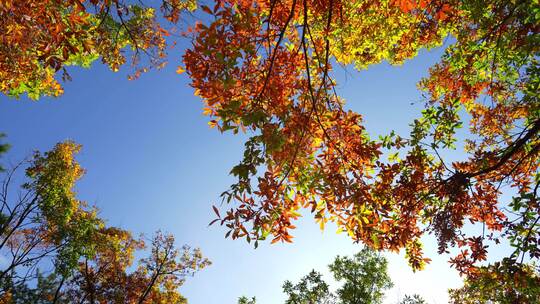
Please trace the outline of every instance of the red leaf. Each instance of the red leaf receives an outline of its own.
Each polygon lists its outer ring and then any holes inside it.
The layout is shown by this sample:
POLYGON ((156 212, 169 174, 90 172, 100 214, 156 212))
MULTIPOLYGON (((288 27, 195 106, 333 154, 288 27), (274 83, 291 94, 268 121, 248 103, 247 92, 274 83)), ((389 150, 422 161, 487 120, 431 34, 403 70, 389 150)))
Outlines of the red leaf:
POLYGON ((213 205, 212 207, 214 211, 218 217, 220 220, 221 218, 221 217, 219 213, 219 211, 217 207, 213 205))
POLYGON ((207 6, 206 5, 202 5, 201 7, 203 11, 209 14, 213 14, 212 10, 207 6))

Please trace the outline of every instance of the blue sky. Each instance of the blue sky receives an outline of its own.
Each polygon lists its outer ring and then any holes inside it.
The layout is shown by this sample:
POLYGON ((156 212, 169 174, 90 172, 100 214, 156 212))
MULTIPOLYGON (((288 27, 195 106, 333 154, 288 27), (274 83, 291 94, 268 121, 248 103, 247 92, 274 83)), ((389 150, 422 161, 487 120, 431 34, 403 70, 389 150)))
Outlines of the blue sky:
MULTIPOLYGON (((243 241, 224 239, 225 231, 218 226, 206 227, 213 218, 211 205, 219 202, 219 195, 234 181, 227 173, 240 160, 243 149, 243 137, 220 133, 207 125, 208 118, 202 115, 202 104, 188 85, 189 77, 173 72, 180 61, 180 51, 171 52, 169 67, 157 72, 149 72, 136 81, 128 81, 125 72, 114 73, 98 63, 90 69, 71 68, 73 80, 65 84, 65 95, 56 99, 46 98, 36 102, 22 98, 16 101, 0 95, 0 132, 6 132, 12 149, 2 162, 14 162, 36 150, 48 150, 57 142, 72 139, 84 146, 78 158, 87 172, 77 188, 80 198, 99 207, 101 216, 111 225, 149 235, 158 228, 174 234, 179 246, 184 243, 201 248, 214 264, 190 279, 181 289, 191 304, 210 304, 235 303, 240 295, 256 296, 260 304, 283 303, 281 285, 286 279, 295 281, 313 269, 321 271, 331 281, 326 268, 335 255, 348 255, 360 250, 360 245, 354 244, 343 234, 337 235, 332 225, 322 233, 310 217, 300 219, 293 244, 263 244, 256 250, 243 241)), ((419 57, 399 67, 382 64, 361 72, 347 71, 337 68, 336 73, 340 85, 338 91, 348 102, 348 107, 364 115, 367 128, 373 135, 384 134, 393 129, 407 135, 408 124, 418 116, 423 104, 415 84, 443 52, 440 48, 429 52, 422 52, 419 57)), ((388 254, 390 265, 389 272, 396 286, 387 293, 386 303, 394 303, 405 294, 417 293, 423 295, 429 303, 447 303, 446 288, 461 286, 459 275, 446 263, 448 256, 437 256, 433 240, 427 238, 426 251, 433 261, 424 272, 413 274, 402 256, 388 254)), ((493 252, 497 256, 505 252, 493 252)))

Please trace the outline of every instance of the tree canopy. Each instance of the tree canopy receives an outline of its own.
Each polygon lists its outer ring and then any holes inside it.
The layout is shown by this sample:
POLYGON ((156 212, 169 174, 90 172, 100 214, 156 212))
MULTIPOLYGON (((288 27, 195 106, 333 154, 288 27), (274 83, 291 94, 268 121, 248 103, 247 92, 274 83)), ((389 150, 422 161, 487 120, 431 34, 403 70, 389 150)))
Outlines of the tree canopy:
MULTIPOLYGON (((372 249, 366 247, 351 257, 343 256, 336 256, 333 262, 328 266, 336 281, 340 284, 335 293, 330 290, 330 286, 323 278, 322 274, 314 270, 305 276, 301 278, 299 282, 295 284, 287 280, 283 285, 283 291, 286 295, 285 304, 378 304, 382 303, 385 291, 394 286, 387 272, 387 259, 372 249)), ((426 302, 419 295, 408 296, 407 294, 399 304, 422 304, 426 302)), ((255 298, 240 297, 238 303, 239 304, 257 303, 255 298)))
POLYGON ((223 132, 245 130, 252 135, 247 142, 243 160, 230 171, 239 179, 222 197, 233 207, 217 217, 232 237, 258 241, 272 236, 273 241, 292 241, 291 230, 302 209, 309 209, 318 223, 334 222, 353 239, 375 248, 396 251, 404 247, 412 269, 422 269, 430 259, 424 256, 420 239, 427 234, 436 236, 440 253, 449 252, 448 248, 457 246, 462 250, 449 261, 460 273, 476 272, 476 265, 486 259, 488 242, 509 238, 515 249, 512 257, 538 258, 538 164, 539 116, 538 20, 539 4, 533 1, 346 1, 218 1, 213 9, 203 7, 204 11, 215 17, 212 22, 197 24, 192 35, 194 42, 183 58, 196 94, 204 100, 211 125, 223 132), (425 110, 412 122, 409 135, 391 133, 374 140, 364 129, 361 114, 348 111, 335 89, 332 66, 338 64, 364 69, 384 60, 395 65, 415 56, 420 49, 440 46, 446 36, 456 40, 418 86, 425 94, 425 110), (443 152, 454 151, 460 146, 468 158, 450 163, 442 157, 443 152), (466 221, 483 227, 480 235, 464 230, 466 221), (502 188, 515 195, 511 202, 501 200, 502 188), (455 131, 468 124, 468 137, 458 137, 455 131))
MULTIPOLYGON (((422 269, 429 260, 422 250, 421 238, 429 233, 438 240, 438 253, 447 253, 452 246, 460 249, 449 261, 460 273, 473 276, 483 273, 479 264, 486 260, 489 245, 507 239, 515 250, 507 260, 517 264, 540 257, 540 206, 538 202, 540 130, 539 91, 540 5, 538 1, 414 0, 341 1, 337 0, 219 0, 208 6, 199 4, 201 19, 180 34, 191 39, 192 45, 185 51, 179 73, 186 71, 197 96, 201 97, 210 126, 222 132, 245 132, 249 135, 242 161, 230 171, 239 180, 221 195, 230 206, 221 211, 215 207, 216 221, 228 229, 227 236, 257 242, 271 237, 272 241, 292 241, 291 231, 302 210, 309 210, 322 227, 332 221, 353 240, 377 249, 395 251, 405 249, 409 263, 414 270, 422 269), (367 133, 361 114, 348 110, 336 87, 333 71, 339 65, 363 69, 384 61, 397 65, 416 56, 420 50, 440 47, 445 39, 452 40, 441 59, 417 85, 425 97, 425 108, 411 124, 410 134, 384 134, 379 137, 367 133), (450 162, 442 156, 457 149, 463 150, 467 157, 450 162), (464 228, 466 222, 482 227, 480 234, 464 228), (458 136, 456 132, 464 126, 468 129, 467 136, 458 136), (509 202, 502 197, 503 191, 514 196, 509 202)), ((58 96, 62 90, 55 76, 67 65, 87 65, 99 57, 114 70, 126 61, 125 47, 130 47, 136 67, 143 54, 148 67, 162 67, 167 44, 173 40, 163 23, 177 24, 182 13, 197 8, 195 1, 167 0, 154 7, 117 1, 11 1, 0 2, 0 28, 4 33, 0 50, 0 90, 12 97, 27 92, 31 99, 46 95, 58 96)), ((54 219, 54 225, 63 230, 63 219, 54 219)), ((136 68, 135 76, 146 68, 136 68)))
POLYGON ((521 264, 515 265, 511 260, 505 259, 502 261, 496 262, 491 265, 481 267, 476 275, 466 278, 463 288, 449 290, 450 299, 450 303, 455 304, 490 303, 510 304, 511 303, 535 303, 540 302, 540 274, 534 265, 523 265, 521 264))
POLYGON ((144 238, 134 238, 130 231, 106 225, 104 220, 97 216, 97 210, 76 198, 75 185, 84 172, 74 156, 82 148, 73 142, 67 141, 58 144, 51 150, 45 153, 36 152, 32 158, 6 171, 0 191, 0 253, 5 262, 0 268, 0 303, 90 303, 177 303, 187 303, 178 289, 183 283, 186 277, 209 265, 210 261, 203 256, 200 250, 186 246, 176 249, 173 236, 158 232, 150 241, 151 245, 145 245, 144 238), (26 182, 16 187, 17 172, 25 168, 26 182))
POLYGON ((393 284, 387 272, 387 268, 388 264, 387 260, 378 253, 368 248, 365 248, 351 257, 345 257, 337 256, 329 267, 334 277, 338 282, 343 281, 342 285, 336 292, 342 304, 378 304, 382 303, 385 291, 393 286, 393 284))
POLYGON ((164 65, 167 46, 166 39, 170 34, 158 21, 156 11, 161 12, 162 17, 173 23, 178 22, 180 12, 195 9, 196 5, 194 0, 165 0, 157 7, 151 7, 131 1, 119 0, 49 0, 41 1, 23 0, 9 0, 0 2, 0 30, 2 34, 0 64, 0 91, 12 97, 17 97, 24 93, 34 100, 44 96, 60 96, 64 90, 56 77, 61 72, 63 80, 71 79, 65 67, 73 65, 87 67, 98 58, 114 72, 129 59, 135 70, 132 77, 136 77, 149 68, 154 67, 160 68, 164 65))
POLYGON ((309 274, 301 278, 299 282, 295 284, 289 281, 285 281, 283 285, 283 291, 286 295, 285 304, 316 304, 331 304, 335 301, 333 296, 329 289, 329 285, 323 280, 322 275, 314 270, 312 270, 309 274))

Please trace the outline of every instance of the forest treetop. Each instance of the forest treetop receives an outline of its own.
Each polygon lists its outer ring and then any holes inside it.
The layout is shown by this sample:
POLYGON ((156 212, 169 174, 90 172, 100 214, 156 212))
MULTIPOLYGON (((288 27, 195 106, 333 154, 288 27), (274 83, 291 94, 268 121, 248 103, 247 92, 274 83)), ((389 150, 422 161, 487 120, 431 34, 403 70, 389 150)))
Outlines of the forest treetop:
POLYGON ((187 278, 211 264, 198 248, 193 249, 186 245, 177 249, 173 236, 159 231, 145 244, 145 237, 134 237, 129 230, 106 225, 105 220, 99 217, 96 208, 77 198, 75 186, 85 171, 75 158, 81 147, 70 140, 56 144, 51 150, 44 153, 36 151, 32 157, 5 171, 0 186, 0 255, 3 260, 0 270, 0 303, 18 304, 37 303, 57 304, 66 303, 157 303, 186 304, 186 300, 178 289, 187 278), (19 183, 21 170, 25 170, 24 183, 19 183))

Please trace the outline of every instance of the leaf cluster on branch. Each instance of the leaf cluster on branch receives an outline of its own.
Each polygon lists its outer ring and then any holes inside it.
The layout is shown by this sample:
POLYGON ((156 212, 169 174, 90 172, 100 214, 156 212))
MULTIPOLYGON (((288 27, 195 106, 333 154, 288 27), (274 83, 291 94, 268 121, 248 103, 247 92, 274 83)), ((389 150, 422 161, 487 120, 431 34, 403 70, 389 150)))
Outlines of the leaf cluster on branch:
POLYGON ((516 250, 512 257, 517 262, 538 256, 540 208, 537 201, 538 171, 540 140, 538 42, 539 36, 538 3, 531 1, 315 1, 301 0, 279 1, 242 1, 224 0, 202 10, 214 17, 211 22, 194 25, 193 46, 184 54, 184 63, 196 92, 206 105, 205 113, 211 116, 210 125, 223 132, 244 130, 253 136, 247 141, 243 160, 230 171, 239 181, 221 196, 232 207, 217 213, 217 222, 229 229, 228 236, 257 242, 271 236, 273 241, 292 242, 291 231, 302 210, 309 210, 322 227, 331 221, 354 240, 375 248, 396 251, 404 248, 412 269, 421 269, 431 260, 424 255, 420 239, 428 233, 436 237, 440 253, 449 253, 450 248, 458 247, 461 251, 449 261, 462 274, 474 274, 477 265, 487 259, 488 245, 510 237, 516 250), (375 139, 366 132, 361 114, 345 110, 343 99, 338 95, 332 66, 352 64, 360 70, 383 61, 398 64, 417 55, 420 49, 438 47, 448 35, 457 40, 446 49, 443 57, 418 84, 427 101, 420 117, 412 122, 409 136, 391 134, 375 139), (441 156, 456 149, 458 144, 464 147, 467 158, 450 163, 441 156), (510 211, 500 189, 517 194, 510 211), (473 234, 465 228, 467 223, 481 227, 482 234, 473 234), (470 137, 455 135, 467 123, 470 137), (516 230, 529 231, 524 237, 516 235, 516 230))
POLYGON ((165 64, 167 45, 166 38, 172 34, 161 24, 159 16, 175 24, 179 22, 180 12, 196 9, 195 0, 164 0, 159 7, 150 7, 141 2, 118 0, 46 0, 42 1, 24 0, 7 0, 0 2, 0 30, 2 34, 0 42, 0 91, 9 96, 18 97, 26 92, 31 99, 37 99, 43 96, 60 96, 64 91, 59 81, 55 76, 61 71, 63 80, 71 79, 65 67, 74 65, 88 67, 98 58, 113 71, 117 71, 129 58, 136 71, 129 78, 135 78, 152 67, 162 68, 165 64))

